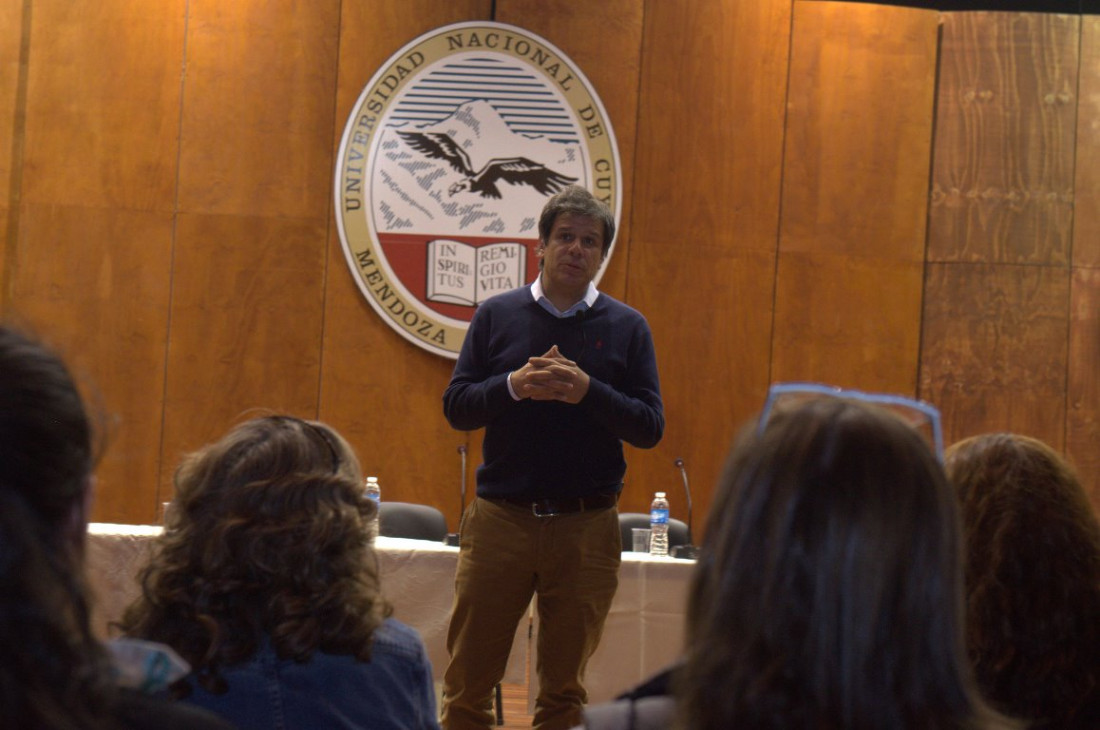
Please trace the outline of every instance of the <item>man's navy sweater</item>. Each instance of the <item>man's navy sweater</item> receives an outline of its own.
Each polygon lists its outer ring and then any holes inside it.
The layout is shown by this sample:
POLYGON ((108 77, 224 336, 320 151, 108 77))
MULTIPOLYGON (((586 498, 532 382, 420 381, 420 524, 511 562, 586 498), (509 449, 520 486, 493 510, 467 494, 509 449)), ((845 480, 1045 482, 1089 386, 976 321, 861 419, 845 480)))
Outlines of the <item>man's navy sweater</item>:
POLYGON ((556 318, 534 300, 529 285, 488 299, 477 308, 443 399, 445 415, 452 426, 463 431, 486 427, 482 463, 477 472, 477 496, 530 498, 571 497, 618 493, 626 469, 621 440, 643 449, 656 445, 663 434, 664 420, 652 335, 642 314, 602 293, 591 308, 578 317, 556 318), (578 405, 552 401, 514 400, 508 391, 507 376, 524 365, 529 357, 542 355, 554 345, 589 375, 591 385, 578 405))

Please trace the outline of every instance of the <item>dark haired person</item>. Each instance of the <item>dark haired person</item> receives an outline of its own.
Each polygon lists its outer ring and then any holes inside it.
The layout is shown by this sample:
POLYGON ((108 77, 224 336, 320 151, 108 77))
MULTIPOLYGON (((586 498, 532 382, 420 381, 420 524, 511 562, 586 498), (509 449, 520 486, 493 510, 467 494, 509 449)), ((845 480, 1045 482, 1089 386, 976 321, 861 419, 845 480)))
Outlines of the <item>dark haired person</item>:
POLYGON ((372 544, 377 505, 364 495, 359 465, 349 445, 328 425, 277 415, 241 423, 220 440, 186 457, 175 475, 175 495, 151 561, 142 573, 143 594, 124 614, 121 627, 131 636, 162 642, 174 648, 195 670, 182 689, 183 700, 211 710, 244 728, 331 728, 373 730, 432 730, 438 727, 430 665, 417 633, 389 617, 390 607, 380 594, 377 561, 372 544))
POLYGON ((1068 463, 1044 442, 1017 434, 999 433, 971 437, 952 446, 946 454, 946 468, 961 501, 966 547, 967 645, 979 685, 987 698, 1003 711, 1028 721, 1031 727, 1052 730, 1093 730, 1100 727, 1100 525, 1082 486, 1068 463))
POLYGON ((983 705, 965 658, 962 601, 961 539, 955 498, 936 456, 916 429, 875 404, 825 396, 776 411, 738 439, 719 482, 689 595, 686 647, 682 665, 625 700, 589 709, 586 729, 677 727, 692 730, 853 730, 925 730, 1014 728, 1014 724, 983 705))
POLYGON ((539 600, 538 670, 540 691, 535 703, 534 726, 546 730, 567 728, 578 722, 587 696, 583 686, 583 668, 597 645, 617 585, 621 546, 616 505, 626 468, 621 442, 644 448, 653 447, 662 437, 664 422, 653 342, 643 315, 595 289, 593 281, 611 245, 615 226, 611 211, 585 189, 572 185, 550 199, 539 217, 539 276, 533 284, 493 297, 477 308, 443 398, 444 413, 452 426, 466 431, 485 427, 482 464, 477 471, 477 497, 463 515, 454 607, 447 640, 451 658, 444 679, 443 724, 450 730, 491 727, 491 690, 502 679, 514 632, 535 593, 539 600))
POLYGON ((84 576, 84 541, 95 457, 93 429, 79 393, 64 362, 44 346, 7 325, 0 325, 0 587, 0 726, 23 730, 178 729, 229 728, 228 724, 199 710, 116 687, 111 658, 90 629, 88 592, 84 576))

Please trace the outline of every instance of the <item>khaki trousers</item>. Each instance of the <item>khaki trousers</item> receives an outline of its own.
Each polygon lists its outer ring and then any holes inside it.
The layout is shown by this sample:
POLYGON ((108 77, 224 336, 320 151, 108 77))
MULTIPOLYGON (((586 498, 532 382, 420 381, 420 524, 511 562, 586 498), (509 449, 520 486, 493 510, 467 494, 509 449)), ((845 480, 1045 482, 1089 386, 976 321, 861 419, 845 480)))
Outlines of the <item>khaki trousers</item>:
POLYGON ((442 723, 447 730, 484 730, 493 726, 492 693, 503 676, 517 625, 536 593, 539 624, 536 667, 540 689, 536 700, 533 726, 542 730, 565 730, 581 723, 587 695, 582 682, 585 665, 596 648, 618 583, 621 546, 617 511, 613 508, 545 517, 535 516, 530 509, 477 498, 463 516, 455 595, 447 642, 451 659, 444 676, 442 723))

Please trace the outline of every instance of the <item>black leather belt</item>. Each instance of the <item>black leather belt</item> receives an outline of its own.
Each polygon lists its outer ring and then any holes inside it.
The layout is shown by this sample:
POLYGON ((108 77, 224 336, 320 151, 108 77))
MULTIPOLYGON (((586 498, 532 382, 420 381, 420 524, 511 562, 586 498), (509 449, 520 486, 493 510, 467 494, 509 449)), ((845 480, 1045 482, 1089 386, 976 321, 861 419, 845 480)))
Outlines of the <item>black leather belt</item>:
POLYGON ((587 497, 565 498, 526 499, 507 497, 498 497, 486 498, 491 501, 530 510, 535 516, 542 517, 613 508, 617 503, 618 496, 614 494, 604 494, 587 497))

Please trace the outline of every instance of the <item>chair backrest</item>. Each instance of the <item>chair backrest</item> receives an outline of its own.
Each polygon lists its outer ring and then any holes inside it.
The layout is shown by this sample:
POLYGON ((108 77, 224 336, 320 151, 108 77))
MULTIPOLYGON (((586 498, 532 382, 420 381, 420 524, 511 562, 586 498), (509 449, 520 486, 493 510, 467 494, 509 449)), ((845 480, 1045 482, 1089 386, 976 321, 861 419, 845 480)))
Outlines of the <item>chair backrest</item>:
MULTIPOLYGON (((628 513, 619 513, 619 519, 623 552, 631 552, 633 545, 632 528, 650 528, 650 517, 648 513, 628 513)), ((669 547, 690 544, 690 537, 687 524, 681 520, 669 518, 669 547)))
POLYGON ((442 542, 447 534, 446 518, 439 509, 426 505, 402 502, 382 501, 380 505, 379 532, 380 536, 427 540, 442 542))

